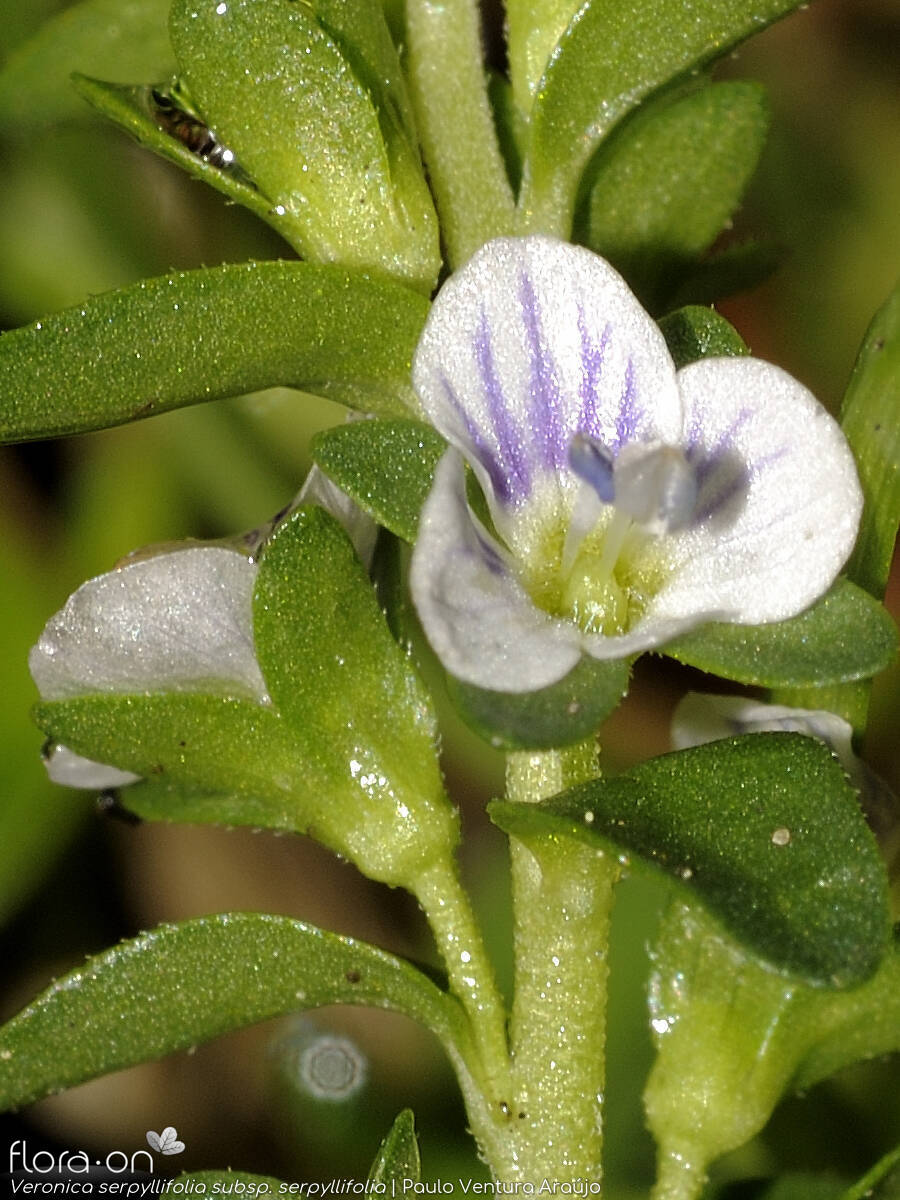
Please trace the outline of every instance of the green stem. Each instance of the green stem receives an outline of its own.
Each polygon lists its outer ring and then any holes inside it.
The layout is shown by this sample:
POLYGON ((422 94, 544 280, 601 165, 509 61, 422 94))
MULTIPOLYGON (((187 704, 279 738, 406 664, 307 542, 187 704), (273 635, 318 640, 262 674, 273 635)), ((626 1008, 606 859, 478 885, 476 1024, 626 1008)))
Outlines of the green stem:
POLYGON ((410 86, 426 162, 440 218, 450 266, 454 268, 465 262, 484 242, 514 229, 515 207, 499 145, 487 91, 482 55, 479 6, 472 0, 408 0, 406 18, 410 86))
POLYGON ((473 1034, 481 1062, 481 1072, 491 1092, 503 1093, 508 1071, 506 1032, 506 1013, 468 896, 461 884, 454 861, 441 859, 430 867, 417 882, 416 895, 429 923, 448 972, 451 991, 460 999, 470 1019, 473 1034))
MULTIPOLYGON (((505 1169, 507 1177, 539 1183, 542 1179, 599 1181, 601 1175, 602 1109, 605 1080, 605 1022, 609 921, 619 863, 597 850, 571 839, 532 838, 527 845, 513 838, 511 845, 515 935, 515 996, 510 1029, 514 1104, 511 1155, 505 1169)), ((567 751, 509 756, 508 799, 532 803, 597 773, 594 746, 585 744, 567 751)))
POLYGON ((702 1191, 707 1179, 707 1173, 702 1163, 691 1161, 678 1154, 659 1154, 657 1178, 651 1193, 651 1200, 696 1200, 702 1191))

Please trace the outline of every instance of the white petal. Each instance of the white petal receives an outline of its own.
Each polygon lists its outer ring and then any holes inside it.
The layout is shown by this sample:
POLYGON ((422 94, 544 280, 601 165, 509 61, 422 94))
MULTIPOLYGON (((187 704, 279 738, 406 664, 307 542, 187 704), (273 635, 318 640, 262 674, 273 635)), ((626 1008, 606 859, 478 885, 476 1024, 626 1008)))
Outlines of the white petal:
POLYGON ((210 688, 251 695, 263 703, 269 700, 255 655, 252 634, 252 596, 257 569, 244 555, 219 547, 193 547, 131 563, 83 584, 48 623, 28 660, 32 674, 44 700, 59 700, 96 692, 135 692, 210 688))
POLYGON ((672 742, 676 749, 683 749, 722 739, 750 733, 773 732, 795 732, 819 739, 831 748, 848 771, 854 771, 858 761, 852 749, 852 726, 836 714, 823 710, 811 710, 769 704, 739 696, 688 693, 675 709, 672 721, 672 742))
POLYGON ((138 781, 141 777, 133 773, 87 759, 75 753, 63 745, 54 745, 45 760, 47 772, 52 782, 65 786, 100 791, 124 786, 138 781))
MULTIPOLYGON (((472 464, 486 493, 498 531, 514 546, 514 511, 546 489, 574 490, 576 483, 568 465, 569 443, 577 431, 598 439, 613 454, 630 441, 679 442, 682 429, 682 412, 672 364, 663 337, 613 268, 589 251, 546 237, 492 240, 446 282, 436 298, 413 361, 413 382, 428 418, 472 464)), ((560 503, 571 506, 571 495, 560 503)))
POLYGON ((475 520, 466 503, 463 464, 458 454, 450 449, 439 462, 432 490, 423 508, 411 566, 412 595, 426 635, 445 667, 461 680, 492 690, 510 692, 534 691, 562 679, 580 659, 580 633, 572 623, 556 620, 536 608, 511 571, 504 551, 475 520))
POLYGON ((686 411, 687 454, 699 469, 699 494, 693 527, 665 539, 676 568, 667 586, 657 596, 648 615, 655 620, 677 619, 691 613, 752 625, 785 619, 800 613, 828 589, 853 548, 862 507, 862 497, 853 457, 839 427, 807 389, 779 368, 753 358, 700 360, 678 373, 686 411))

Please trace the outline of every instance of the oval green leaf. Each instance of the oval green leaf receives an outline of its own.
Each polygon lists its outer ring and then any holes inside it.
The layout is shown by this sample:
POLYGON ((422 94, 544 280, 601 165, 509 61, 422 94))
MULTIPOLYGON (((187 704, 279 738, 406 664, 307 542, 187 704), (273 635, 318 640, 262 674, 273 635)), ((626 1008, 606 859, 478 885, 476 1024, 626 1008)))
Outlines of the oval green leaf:
POLYGON ((877 848, 839 764, 822 744, 795 734, 761 734, 709 744, 653 759, 617 777, 583 784, 540 804, 493 803, 490 815, 501 828, 521 839, 566 835, 634 856, 634 865, 647 864, 666 873, 708 907, 738 941, 775 967, 832 987, 848 987, 871 977, 885 954, 889 926, 886 873, 877 848))
POLYGON ((385 1185, 394 1196, 397 1184, 403 1194, 403 1186, 406 1181, 417 1183, 421 1181, 421 1164, 418 1143, 415 1131, 414 1116, 411 1110, 405 1109, 399 1113, 391 1129, 382 1143, 370 1170, 368 1178, 371 1183, 385 1185))
POLYGON ((675 365, 679 369, 699 359, 715 356, 739 356, 749 354, 749 350, 741 337, 725 318, 710 308, 698 306, 686 306, 664 316, 658 323, 675 365))
POLYGON ((228 199, 249 209, 287 238, 289 231, 283 227, 285 222, 273 202, 255 187, 237 164, 227 167, 218 166, 188 148, 186 144, 168 132, 154 114, 163 111, 154 105, 153 90, 150 86, 129 86, 110 83, 75 74, 71 82, 81 96, 102 114, 132 136, 142 145, 179 166, 195 178, 201 179, 224 194, 228 199))
POLYGON ((532 110, 531 138, 526 158, 520 210, 529 231, 569 234, 580 177, 596 148, 619 121, 656 89, 724 54, 737 43, 800 6, 801 0, 709 0, 701 6, 675 7, 667 0, 648 0, 639 6, 623 5, 617 0, 591 0, 578 9, 549 61, 532 110))
POLYGON ((900 422, 896 419, 900 397, 900 288, 899 284, 874 319, 866 334, 842 405, 841 424, 855 454, 865 497, 865 506, 857 545, 848 568, 850 578, 878 598, 884 595, 900 518, 900 422))
POLYGON ((593 735, 601 723, 618 705, 628 690, 631 661, 622 659, 601 661, 584 656, 572 671, 561 681, 541 690, 529 693, 503 693, 479 688, 448 676, 448 688, 451 699, 464 721, 495 748, 506 750, 549 749, 579 742, 593 735))
POLYGON ((196 105, 258 186, 283 212, 283 230, 300 254, 318 262, 335 262, 400 278, 428 293, 435 283, 440 263, 437 223, 413 138, 402 73, 380 5, 362 0, 323 0, 300 5, 286 0, 232 0, 224 7, 215 0, 174 0, 169 29, 182 72, 196 105))
POLYGON ((93 298, 29 326, 0 335, 0 440, 17 441, 100 429, 195 403, 280 385, 324 395, 356 408, 385 415, 408 415, 417 405, 408 380, 411 358, 427 313, 427 302, 402 285, 376 281, 332 267, 289 262, 267 262, 176 273, 93 298))
POLYGON ((328 782, 321 806, 334 833, 330 845, 343 838, 343 850, 368 876, 410 888, 432 862, 450 855, 457 838, 457 818, 444 793, 437 760, 437 726, 430 697, 408 658, 395 642, 367 575, 342 527, 321 508, 297 509, 277 530, 263 551, 254 598, 254 632, 259 663, 273 702, 307 760, 316 765, 328 782))
POLYGON ((233 912, 160 927, 94 958, 56 982, 0 1030, 0 1107, 15 1107, 102 1074, 153 1059, 271 1017, 332 1004, 364 1005, 403 1013, 435 1032, 454 1063, 468 1052, 467 1029, 460 1005, 412 966, 379 949, 282 916, 233 912))
POLYGON ((260 827, 312 834, 329 844, 327 820, 320 818, 329 778, 316 759, 306 760, 276 711, 259 704, 221 696, 174 692, 154 695, 88 695, 74 699, 40 704, 34 710, 35 719, 51 741, 61 743, 84 757, 134 772, 148 782, 128 786, 121 794, 124 805, 135 814, 148 819, 260 827))
POLYGON ((175 69, 175 58, 169 42, 167 24, 169 0, 83 0, 58 14, 12 54, 0 72, 0 113, 10 132, 31 130, 38 126, 89 114, 71 86, 70 75, 77 70, 120 83, 153 82, 171 77, 175 69))
POLYGON ((421 508, 430 490, 436 465, 448 444, 430 425, 410 420, 356 422, 324 431, 314 438, 311 447, 313 459, 342 489, 380 524, 411 545, 416 539, 421 508))
POLYGON ((898 642, 897 628, 888 612, 876 599, 844 578, 807 611, 787 621, 758 626, 710 623, 662 648, 664 654, 686 664, 736 682, 773 688, 826 686, 868 678, 889 666, 896 657, 898 642))
POLYGON ((768 116, 764 88, 754 83, 725 81, 682 96, 664 107, 636 113, 604 146, 591 170, 594 177, 588 205, 586 243, 621 272, 646 306, 656 311, 671 295, 688 266, 713 243, 737 207, 757 163, 767 132, 768 116))

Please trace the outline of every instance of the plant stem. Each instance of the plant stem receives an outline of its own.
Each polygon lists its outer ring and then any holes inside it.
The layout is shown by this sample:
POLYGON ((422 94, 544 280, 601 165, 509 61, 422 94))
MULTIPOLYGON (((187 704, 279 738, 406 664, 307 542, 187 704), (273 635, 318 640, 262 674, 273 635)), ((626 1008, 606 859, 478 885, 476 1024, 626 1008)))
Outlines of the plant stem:
POLYGON ((506 1013, 468 896, 461 884, 454 860, 441 859, 430 867, 417 882, 416 895, 429 923, 448 972, 451 991, 459 998, 469 1016, 475 1041, 481 1060, 482 1072, 491 1090, 505 1090, 508 1067, 506 1032, 506 1013))
MULTIPOLYGON (((539 1184, 543 1179, 599 1181, 601 1176, 602 1108, 605 1073, 605 1019, 609 921, 619 866, 614 859, 578 841, 549 836, 511 841, 515 939, 515 995, 511 1023, 513 1148, 505 1170, 508 1177, 539 1184)), ((565 751, 509 756, 507 798, 520 802, 535 802, 567 786, 597 775, 594 745, 584 745, 565 751)))
POLYGON ((680 1155, 670 1154, 659 1154, 657 1178, 651 1193, 651 1200, 696 1200, 706 1183, 707 1173, 702 1163, 690 1161, 680 1155))
POLYGON ((451 268, 462 265, 480 245, 494 237, 514 231, 515 206, 500 149, 488 96, 482 58, 479 7, 471 0, 408 0, 406 18, 410 86, 422 144, 451 268))

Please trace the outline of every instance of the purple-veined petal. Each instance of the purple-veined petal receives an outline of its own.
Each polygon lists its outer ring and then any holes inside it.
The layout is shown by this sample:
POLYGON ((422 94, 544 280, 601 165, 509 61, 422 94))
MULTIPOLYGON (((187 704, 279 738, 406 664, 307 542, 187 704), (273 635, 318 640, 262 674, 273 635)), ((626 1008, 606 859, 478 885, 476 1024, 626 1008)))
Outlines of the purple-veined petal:
POLYGON ((28 659, 32 674, 44 700, 60 700, 97 692, 132 692, 213 689, 269 701, 255 655, 252 631, 252 597, 257 568, 242 554, 220 547, 193 547, 130 563, 85 583, 71 596, 62 610, 50 619, 28 659))
POLYGON ((717 618, 747 625, 784 620, 801 612, 828 589, 853 548, 862 507, 862 496, 852 455, 839 427, 807 389, 779 368, 753 358, 700 360, 678 372, 686 413, 686 453, 698 473, 699 495, 691 527, 665 539, 674 566, 670 579, 651 604, 654 618, 676 618, 689 614, 718 614, 717 618))
POLYGON ((581 657, 581 634, 573 623, 555 619, 538 609, 515 578, 504 551, 474 518, 466 502, 463 461, 451 448, 439 462, 431 492, 423 508, 411 568, 412 595, 426 635, 445 668, 465 682, 496 691, 521 692, 537 690, 563 678, 581 657))
POLYGON ((52 747, 45 759, 47 773, 51 781, 64 786, 99 791, 126 786, 139 780, 141 776, 117 768, 93 761, 77 754, 63 745, 57 744, 52 747))
POLYGON ((588 251, 544 236, 520 239, 498 239, 485 245, 445 284, 434 303, 414 359, 413 382, 428 418, 473 466, 487 497, 498 529, 514 548, 515 510, 549 487, 558 490, 566 513, 577 485, 568 464, 569 444, 577 431, 598 439, 613 455, 627 442, 655 440, 673 444, 680 440, 683 422, 674 369, 661 333, 610 265, 588 251))

